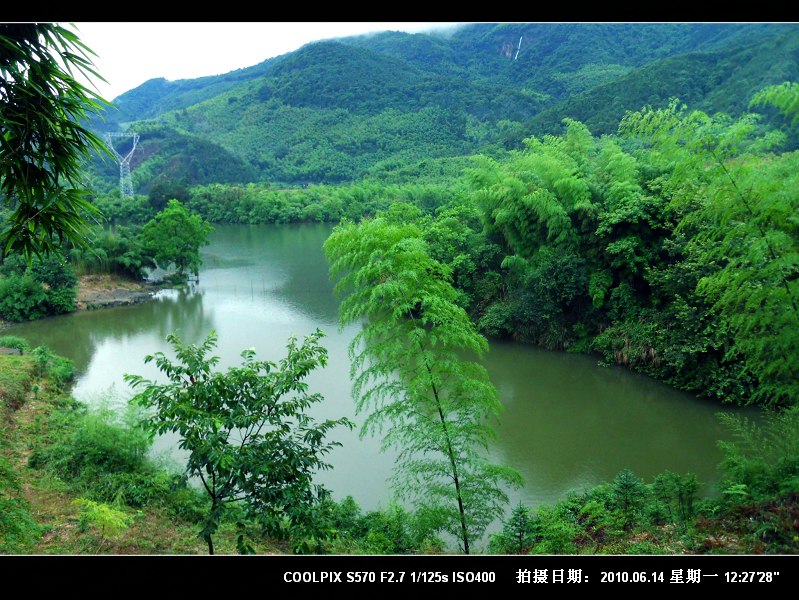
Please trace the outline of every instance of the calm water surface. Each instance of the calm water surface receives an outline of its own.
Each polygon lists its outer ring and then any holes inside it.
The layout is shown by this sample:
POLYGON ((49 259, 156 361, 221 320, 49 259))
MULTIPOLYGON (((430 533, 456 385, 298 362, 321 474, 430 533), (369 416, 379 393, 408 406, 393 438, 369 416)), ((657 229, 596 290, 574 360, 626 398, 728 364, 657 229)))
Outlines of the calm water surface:
MULTIPOLYGON (((204 251, 199 284, 189 291, 162 291, 154 301, 136 306, 77 313, 15 326, 6 333, 28 338, 34 346, 43 344, 75 361, 79 374, 74 390, 75 397, 91 404, 106 402, 122 407, 131 393, 121 376, 128 372, 158 378, 156 367, 142 363, 145 355, 157 351, 170 352, 164 337, 174 330, 187 342, 199 343, 211 329, 218 331, 221 366, 237 364, 242 349, 254 346, 260 358, 278 361, 285 353, 285 342, 291 334, 301 337, 321 328, 327 335, 322 342, 329 350, 329 364, 309 378, 311 390, 321 392, 327 400, 314 411, 319 418, 346 416, 361 424, 351 401, 347 347, 357 327, 337 328, 337 307, 321 246, 332 228, 327 225, 219 226, 204 251)), ((493 341, 484 362, 505 406, 492 452, 496 460, 520 470, 527 484, 512 497, 530 504, 558 500, 568 489, 580 489, 614 477, 625 466, 646 479, 665 469, 694 472, 703 483, 716 481, 715 466, 721 458, 715 441, 726 436, 713 415, 721 408, 619 368, 601 368, 594 357, 550 352, 518 344, 493 341)), ((388 480, 395 455, 379 452, 379 440, 369 437, 360 440, 357 430, 336 432, 343 446, 327 456, 335 468, 319 476, 338 498, 351 493, 367 510, 385 504, 392 498, 388 480)), ((174 455, 174 439, 166 438, 157 447, 174 455)))

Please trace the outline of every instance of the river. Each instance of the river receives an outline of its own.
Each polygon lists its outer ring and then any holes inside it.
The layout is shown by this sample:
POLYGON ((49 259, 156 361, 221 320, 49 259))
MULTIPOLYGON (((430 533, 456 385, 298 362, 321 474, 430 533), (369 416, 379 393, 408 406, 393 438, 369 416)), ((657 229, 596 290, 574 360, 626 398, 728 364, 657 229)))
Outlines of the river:
MULTIPOLYGON (((140 305, 65 315, 13 326, 3 333, 25 337, 34 345, 45 345, 75 362, 79 375, 73 391, 76 398, 90 404, 122 405, 131 393, 121 377, 128 372, 155 379, 159 374, 153 365, 143 364, 145 354, 170 350, 164 337, 175 330, 186 342, 197 343, 212 329, 218 333, 222 367, 238 363, 241 350, 254 346, 259 358, 278 361, 285 353, 285 342, 291 334, 301 337, 319 328, 327 334, 322 343, 330 350, 328 366, 309 377, 311 391, 320 391, 326 400, 315 409, 316 417, 350 417, 360 425, 351 400, 347 348, 357 326, 338 327, 336 302, 321 247, 331 225, 217 226, 202 254, 204 262, 198 283, 187 291, 160 291, 154 300, 140 305)), ((715 468, 721 457, 715 441, 726 436, 714 415, 722 408, 618 367, 599 367, 595 357, 546 351, 519 344, 493 340, 484 362, 505 406, 491 453, 497 461, 518 469, 526 481, 524 488, 512 493, 512 500, 534 505, 559 499, 570 489, 578 490, 612 478, 626 466, 647 480, 660 471, 694 472, 706 485, 718 480, 715 468)), ((369 437, 361 439, 356 431, 337 431, 334 437, 344 445, 327 456, 334 468, 318 476, 339 498, 350 494, 366 509, 385 506, 391 499, 390 478, 394 454, 379 452, 379 440, 369 437)), ((166 439, 157 444, 160 451, 174 454, 174 440, 166 439)))

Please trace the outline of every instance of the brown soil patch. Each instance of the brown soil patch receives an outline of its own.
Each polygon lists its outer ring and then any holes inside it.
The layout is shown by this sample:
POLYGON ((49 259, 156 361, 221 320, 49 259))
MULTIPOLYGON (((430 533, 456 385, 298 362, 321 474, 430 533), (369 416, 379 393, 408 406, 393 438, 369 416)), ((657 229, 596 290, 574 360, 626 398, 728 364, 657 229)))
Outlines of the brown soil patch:
POLYGON ((115 275, 103 274, 101 275, 87 275, 79 277, 77 298, 76 302, 78 310, 83 310, 135 304, 148 300, 154 292, 153 286, 133 281, 115 275))

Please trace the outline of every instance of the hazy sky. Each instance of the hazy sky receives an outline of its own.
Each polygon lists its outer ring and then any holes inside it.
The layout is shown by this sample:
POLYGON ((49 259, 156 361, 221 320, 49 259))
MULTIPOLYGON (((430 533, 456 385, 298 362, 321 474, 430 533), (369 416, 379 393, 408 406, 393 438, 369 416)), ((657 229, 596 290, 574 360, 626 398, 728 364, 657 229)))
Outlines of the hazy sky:
POLYGON ((449 27, 455 23, 407 22, 265 22, 219 23, 199 22, 185 23, 77 22, 77 26, 80 39, 99 55, 94 61, 98 71, 109 83, 96 82, 96 87, 103 97, 110 100, 152 78, 161 77, 172 80, 219 74, 256 64, 268 58, 290 52, 311 41, 384 30, 397 30, 415 32, 442 26, 449 27))

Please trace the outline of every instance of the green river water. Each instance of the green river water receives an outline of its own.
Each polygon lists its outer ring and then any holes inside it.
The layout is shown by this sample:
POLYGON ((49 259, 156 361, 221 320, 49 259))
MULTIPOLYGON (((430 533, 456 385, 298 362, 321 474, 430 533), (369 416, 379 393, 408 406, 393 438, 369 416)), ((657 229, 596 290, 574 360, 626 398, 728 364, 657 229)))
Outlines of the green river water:
MULTIPOLYGON (((260 358, 276 361, 284 355, 286 340, 292 333, 300 337, 320 327, 327 335, 322 342, 329 349, 329 364, 310 378, 311 391, 320 391, 326 399, 314 412, 319 417, 348 416, 360 424, 363 419, 355 415, 350 389, 347 347, 356 327, 337 328, 337 307, 321 246, 332 228, 328 225, 286 225, 278 226, 218 226, 204 250, 199 283, 188 291, 164 290, 153 301, 134 306, 77 313, 14 326, 4 333, 26 337, 34 345, 44 344, 75 362, 80 375, 73 390, 76 398, 91 404, 106 402, 121 406, 131 394, 121 376, 132 372, 151 378, 159 376, 154 366, 142 363, 146 353, 169 350, 164 337, 175 329, 187 342, 200 342, 211 329, 217 330, 222 367, 237 363, 242 349, 254 346, 260 358)), ((550 352, 519 344, 492 340, 484 363, 505 407, 491 452, 496 460, 520 470, 527 484, 511 494, 513 503, 520 499, 531 505, 561 499, 569 489, 580 489, 614 477, 625 466, 646 479, 666 469, 696 474, 708 493, 717 479, 715 467, 721 457, 715 442, 726 435, 714 416, 722 408, 623 369, 598 367, 596 357, 550 352)), ((350 494, 366 509, 387 505, 392 495, 388 483, 394 454, 379 452, 379 440, 369 437, 360 440, 357 431, 336 433, 343 446, 327 456, 335 467, 319 477, 339 498, 350 494)), ((156 449, 179 459, 173 439, 159 439, 156 449)))

